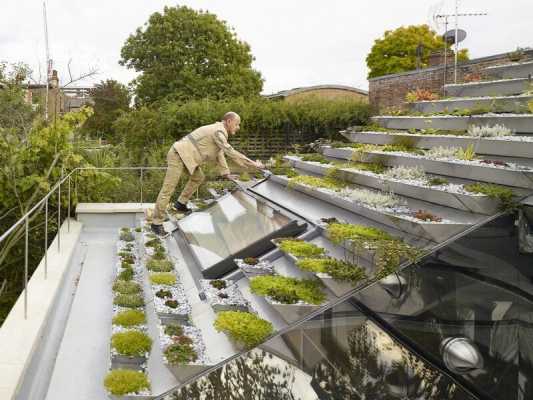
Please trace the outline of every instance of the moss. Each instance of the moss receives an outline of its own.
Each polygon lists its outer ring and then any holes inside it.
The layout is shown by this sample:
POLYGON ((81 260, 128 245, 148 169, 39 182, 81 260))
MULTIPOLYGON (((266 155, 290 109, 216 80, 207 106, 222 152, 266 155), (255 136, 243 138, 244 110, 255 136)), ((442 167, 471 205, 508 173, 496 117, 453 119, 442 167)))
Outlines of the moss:
POLYGON ((224 289, 227 287, 227 282, 223 280, 212 280, 211 282, 210 280, 210 285, 215 288, 219 290, 224 289))
POLYGON ((123 269, 118 275, 118 280, 126 281, 130 281, 132 280, 134 276, 134 272, 132 268, 125 268, 127 269, 123 269))
POLYGON ((179 336, 174 338, 175 342, 166 347, 164 351, 164 354, 167 360, 171 365, 191 363, 197 360, 198 356, 192 344, 192 340, 186 336, 179 336))
POLYGON ((388 233, 377 228, 360 225, 334 222, 328 225, 327 232, 329 239, 336 244, 340 244, 345 241, 365 239, 370 240, 391 240, 392 238, 388 233))
POLYGON ((362 268, 356 265, 348 263, 344 261, 333 258, 306 258, 298 261, 297 266, 301 269, 317 273, 325 273, 329 275, 333 278, 342 281, 347 281, 354 284, 366 278, 366 274, 362 268))
POLYGON ((516 204, 514 200, 514 196, 512 190, 499 185, 484 183, 473 183, 473 184, 464 185, 464 189, 472 193, 478 193, 483 194, 487 196, 492 199, 497 199, 500 203, 500 209, 505 210, 509 210, 515 208, 516 204))
POLYGON ((252 278, 250 285, 252 292, 264 296, 270 296, 273 300, 281 302, 280 300, 287 296, 296 300, 289 303, 295 303, 298 299, 309 304, 320 304, 327 298, 321 288, 319 281, 306 279, 298 279, 289 277, 264 275, 252 278))
POLYGON ((146 353, 150 351, 152 345, 152 341, 148 335, 140 331, 134 330, 128 330, 130 331, 121 332, 113 334, 111 338, 111 345, 118 353, 125 356, 134 357, 142 356, 146 353))
POLYGON ((292 239, 287 239, 279 241, 279 248, 284 252, 292 255, 296 257, 304 257, 319 256, 325 254, 325 249, 319 247, 314 244, 302 240, 292 239))
POLYGON ((303 154, 299 157, 303 160, 301 161, 306 161, 317 162, 323 164, 330 164, 331 162, 321 154, 317 153, 311 153, 307 154, 303 154))
POLYGON ((116 369, 109 372, 104 379, 104 385, 107 391, 113 395, 119 396, 141 392, 150 389, 150 384, 147 376, 145 373, 128 369, 116 369))
POLYGON ((137 294, 119 294, 115 296, 114 300, 114 304, 120 306, 130 308, 136 308, 140 307, 144 305, 144 301, 141 295, 137 294))
POLYGON ((164 327, 164 333, 170 336, 179 336, 183 335, 183 327, 177 324, 173 323, 170 324, 165 326, 164 327))
POLYGON ((429 186, 436 186, 445 185, 449 184, 449 181, 447 179, 438 177, 434 177, 436 178, 430 178, 427 183, 428 183, 429 186))
POLYGON ((141 292, 141 287, 138 283, 130 281, 126 281, 118 280, 113 284, 113 291, 123 294, 135 294, 141 292))
POLYGON ((150 274, 150 280, 152 284, 163 285, 174 285, 176 282, 176 277, 174 274, 166 272, 162 272, 160 273, 154 273, 150 274))
POLYGON ((234 311, 228 311, 224 312, 220 312, 214 324, 216 330, 224 332, 230 336, 234 340, 245 345, 248 349, 256 346, 263 342, 267 337, 271 335, 273 331, 273 327, 271 323, 261 318, 254 314, 248 312, 234 311))
POLYGON ((145 313, 141 311, 137 310, 128 310, 119 313, 114 316, 112 321, 114 325, 117 325, 125 327, 130 327, 138 325, 145 324, 146 320, 145 313))
POLYGON ((336 179, 335 178, 325 177, 324 178, 311 176, 302 175, 290 179, 288 186, 292 187, 297 184, 300 184, 317 188, 330 189, 328 190, 338 191, 346 187, 347 185, 346 183, 336 179))
POLYGON ((153 272, 170 272, 174 270, 174 268, 172 262, 165 260, 150 259, 147 263, 146 265, 148 270, 149 270, 153 272))

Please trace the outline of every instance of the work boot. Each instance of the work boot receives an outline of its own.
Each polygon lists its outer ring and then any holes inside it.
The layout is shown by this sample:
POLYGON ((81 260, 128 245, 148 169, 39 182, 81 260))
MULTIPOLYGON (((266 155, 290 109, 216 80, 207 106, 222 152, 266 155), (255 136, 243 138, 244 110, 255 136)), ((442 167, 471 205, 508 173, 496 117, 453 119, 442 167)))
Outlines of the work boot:
POLYGON ((193 211, 184 204, 178 201, 176 201, 173 206, 174 210, 180 213, 188 214, 192 212, 193 211))
POLYGON ((164 230, 163 225, 151 224, 150 226, 153 233, 162 238, 163 238, 169 235, 169 233, 164 230))

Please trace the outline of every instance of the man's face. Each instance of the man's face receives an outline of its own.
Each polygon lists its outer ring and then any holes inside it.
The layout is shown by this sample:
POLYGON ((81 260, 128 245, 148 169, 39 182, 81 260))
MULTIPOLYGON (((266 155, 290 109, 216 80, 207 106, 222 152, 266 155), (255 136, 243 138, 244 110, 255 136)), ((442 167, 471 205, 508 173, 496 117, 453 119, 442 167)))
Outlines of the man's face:
POLYGON ((228 133, 228 134, 233 135, 240 129, 240 118, 236 117, 238 118, 229 119, 231 120, 226 121, 226 129, 228 133))

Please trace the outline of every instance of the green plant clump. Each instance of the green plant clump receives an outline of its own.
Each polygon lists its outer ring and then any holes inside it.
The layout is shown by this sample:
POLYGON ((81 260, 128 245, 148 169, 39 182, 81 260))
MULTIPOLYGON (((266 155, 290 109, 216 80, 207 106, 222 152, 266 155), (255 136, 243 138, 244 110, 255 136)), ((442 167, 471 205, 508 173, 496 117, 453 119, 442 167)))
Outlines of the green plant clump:
POLYGON ((275 166, 270 169, 271 172, 275 175, 283 176, 287 176, 289 178, 293 178, 298 176, 299 175, 297 171, 293 168, 289 166, 275 166))
POLYGON ((214 324, 216 330, 225 332, 227 334, 234 340, 245 345, 248 349, 256 346, 263 342, 273 331, 273 327, 271 323, 263 319, 252 313, 237 311, 227 311, 223 312, 220 312, 214 324))
POLYGON ((484 194, 490 198, 500 200, 500 208, 503 210, 508 210, 512 209, 516 207, 512 190, 498 185, 485 183, 474 183, 463 186, 466 190, 472 193, 477 193, 484 194))
POLYGON ((136 227, 135 230, 135 232, 140 233, 142 232, 142 228, 140 227, 136 227))
POLYGON ((168 290, 160 289, 154 294, 159 298, 170 298, 172 297, 172 293, 168 290))
POLYGON ((194 348, 192 339, 185 335, 173 336, 174 343, 170 344, 164 351, 164 354, 167 359, 169 363, 174 365, 194 362, 199 358, 194 348))
POLYGON ((297 261, 297 266, 301 269, 317 273, 325 273, 329 275, 333 278, 342 281, 350 282, 350 283, 355 284, 366 278, 366 274, 362 268, 356 265, 340 260, 333 258, 305 258, 297 261))
POLYGON ((147 376, 145 373, 128 369, 116 369, 109 372, 104 379, 104 385, 107 391, 113 395, 122 396, 124 395, 138 393, 150 389, 150 384, 147 376))
POLYGON ((243 260, 245 264, 251 265, 256 265, 260 262, 254 257, 247 257, 243 260))
POLYGON ((133 279, 134 273, 133 269, 131 268, 124 268, 118 275, 118 280, 125 281, 130 281, 133 279))
POLYGON ((158 238, 154 238, 149 240, 145 243, 145 247, 151 247, 155 248, 161 246, 161 240, 158 238))
POLYGON ((168 260, 163 260, 153 259, 153 258, 148 261, 146 265, 148 270, 152 271, 153 272, 169 272, 173 271, 174 268, 172 263, 168 260))
POLYGON ((115 281, 112 288, 114 292, 117 292, 123 294, 135 294, 141 292, 141 288, 139 284, 135 282, 130 281, 126 281, 118 280, 116 281, 115 281))
POLYGON ((284 252, 292 255, 296 257, 305 257, 320 256, 325 253, 325 249, 321 248, 316 245, 302 240, 294 239, 286 239, 279 242, 279 248, 284 252))
POLYGON ((131 242, 135 240, 135 238, 133 234, 130 230, 124 231, 123 229, 120 234, 120 240, 128 242, 131 242))
POLYGON ((341 181, 334 178, 326 177, 323 178, 319 177, 302 175, 290 179, 288 186, 291 187, 295 186, 296 184, 300 184, 313 187, 318 188, 328 189, 334 191, 338 191, 346 187, 348 185, 341 181))
POLYGON ((134 330, 128 330, 130 331, 121 332, 113 334, 111 338, 111 345, 119 354, 130 357, 136 357, 141 356, 150 351, 152 344, 151 338, 146 334, 140 331, 134 330))
POLYGON ((250 285, 252 292, 259 295, 271 297, 274 300, 282 303, 293 304, 300 300, 309 304, 320 304, 327 298, 321 288, 319 281, 307 279, 299 279, 290 277, 266 275, 255 277, 251 280, 250 285))
POLYGON ((212 280, 210 283, 212 287, 213 287, 219 290, 225 289, 227 286, 227 282, 223 280, 212 280))
POLYGON ((173 323, 164 326, 164 333, 170 336, 179 336, 183 335, 183 327, 180 325, 173 323))
POLYGON ((430 178, 428 181, 428 185, 431 186, 435 186, 446 185, 450 182, 447 179, 438 177, 433 177, 435 178, 430 178))
POLYGON ((112 321, 114 325, 117 325, 125 327, 130 327, 146 323, 146 318, 144 312, 137 310, 128 310, 121 312, 114 316, 112 321))
POLYGON ((119 294, 115 296, 114 300, 114 304, 120 306, 130 308, 136 308, 141 307, 144 305, 144 301, 141 295, 137 294, 119 294))
POLYGON ((172 309, 176 309, 178 307, 179 303, 175 300, 169 299, 170 300, 166 300, 165 303, 166 306, 172 308, 172 309))
POLYGON ((359 225, 335 222, 328 225, 327 232, 329 239, 336 244, 341 244, 345 241, 354 240, 391 240, 392 238, 388 233, 377 228, 359 225))
POLYGON ((167 272, 162 272, 160 273, 154 273, 150 274, 150 280, 152 284, 161 285, 174 285, 176 282, 176 277, 174 274, 167 272))
POLYGON ((321 154, 317 153, 307 153, 309 154, 304 154, 300 155, 302 161, 306 161, 317 162, 321 164, 330 164, 331 162, 321 154))

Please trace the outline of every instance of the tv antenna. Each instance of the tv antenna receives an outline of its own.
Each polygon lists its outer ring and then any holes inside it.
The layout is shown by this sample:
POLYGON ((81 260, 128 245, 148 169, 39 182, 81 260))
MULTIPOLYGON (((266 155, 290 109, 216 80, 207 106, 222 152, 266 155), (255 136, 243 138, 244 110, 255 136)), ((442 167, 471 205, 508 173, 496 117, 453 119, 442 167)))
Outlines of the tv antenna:
POLYGON ((455 14, 438 14, 433 17, 437 21, 443 18, 445 27, 444 42, 445 59, 444 78, 444 84, 446 84, 447 64, 447 48, 449 44, 455 44, 454 76, 454 83, 457 83, 457 71, 459 43, 466 38, 466 33, 464 30, 460 30, 458 26, 459 17, 471 17, 486 16, 489 14, 484 12, 470 13, 459 13, 459 0, 455 0, 455 14), (452 31, 448 31, 449 19, 453 17, 455 20, 455 27, 452 31))
POLYGON ((43 9, 44 31, 45 44, 46 60, 46 87, 45 110, 45 120, 48 121, 48 113, 49 91, 49 84, 52 73, 53 62, 50 56, 49 48, 48 31, 47 20, 46 3, 47 2, 43 1, 43 9))

